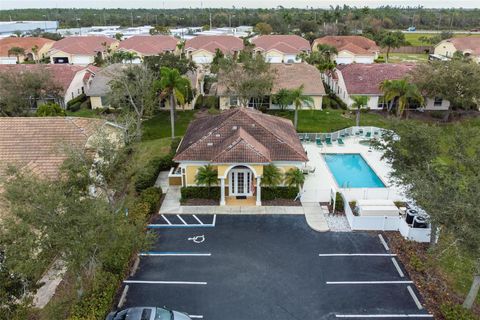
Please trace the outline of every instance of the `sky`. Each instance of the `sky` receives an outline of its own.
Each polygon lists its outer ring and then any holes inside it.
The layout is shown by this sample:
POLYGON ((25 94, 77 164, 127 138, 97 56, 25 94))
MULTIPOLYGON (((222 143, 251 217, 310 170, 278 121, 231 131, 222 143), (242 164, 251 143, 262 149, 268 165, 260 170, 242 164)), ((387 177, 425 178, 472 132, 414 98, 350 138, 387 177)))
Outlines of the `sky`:
POLYGON ((333 6, 346 4, 352 6, 362 7, 366 6, 371 7, 376 7, 384 5, 401 6, 422 6, 428 8, 462 7, 465 8, 480 8, 480 0, 382 0, 294 0, 199 0, 60 0, 0 0, 0 9, 31 8, 139 8, 186 8, 190 7, 195 8, 206 7, 239 7, 256 8, 260 7, 272 8, 281 5, 288 8, 292 7, 307 8, 305 7, 324 8, 328 8, 331 4, 333 6))

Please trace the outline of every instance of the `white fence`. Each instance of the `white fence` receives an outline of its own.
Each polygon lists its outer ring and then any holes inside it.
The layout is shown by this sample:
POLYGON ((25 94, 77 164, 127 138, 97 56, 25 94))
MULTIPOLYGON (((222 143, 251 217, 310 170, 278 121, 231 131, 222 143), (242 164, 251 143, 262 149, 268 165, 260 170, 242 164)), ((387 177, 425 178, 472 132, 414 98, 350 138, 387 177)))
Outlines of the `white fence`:
POLYGON ((402 197, 390 188, 342 188, 342 191, 346 198, 349 202, 354 201, 371 199, 372 200, 381 199, 397 201, 402 199, 402 197))
POLYGON ((311 141, 315 142, 317 138, 324 141, 329 137, 333 142, 339 138, 351 137, 364 137, 366 138, 381 137, 386 130, 386 129, 370 126, 355 126, 328 133, 299 133, 298 135, 301 141, 311 141))
POLYGON ((302 202, 330 202, 331 196, 331 189, 325 188, 326 189, 321 189, 305 188, 301 194, 301 198, 302 202))

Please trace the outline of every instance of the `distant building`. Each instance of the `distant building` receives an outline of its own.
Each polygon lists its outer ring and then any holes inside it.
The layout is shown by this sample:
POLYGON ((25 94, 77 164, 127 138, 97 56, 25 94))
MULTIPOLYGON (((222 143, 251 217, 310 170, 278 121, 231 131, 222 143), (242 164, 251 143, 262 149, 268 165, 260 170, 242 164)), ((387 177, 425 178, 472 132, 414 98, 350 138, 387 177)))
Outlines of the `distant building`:
POLYGON ((19 47, 25 49, 25 54, 20 56, 19 57, 19 63, 26 61, 24 60, 32 61, 36 61, 46 57, 50 49, 55 42, 55 41, 39 37, 7 37, 0 40, 0 64, 17 64, 17 57, 9 54, 9 50, 15 47, 19 47))
POLYGON ((92 109, 106 108, 110 107, 110 103, 108 97, 110 90, 110 83, 115 77, 119 76, 128 66, 127 64, 116 63, 118 64, 112 64, 96 72, 94 76, 90 78, 87 86, 86 93, 87 97, 89 97, 92 109))
POLYGON ((480 37, 471 36, 469 37, 457 37, 449 39, 444 40, 435 46, 434 53, 436 55, 448 58, 452 58, 455 52, 461 52, 465 57, 470 57, 479 64, 480 62, 480 37))
MULTIPOLYGON (((388 104, 384 99, 382 90, 380 88, 381 83, 386 80, 397 80, 407 78, 416 65, 412 63, 408 64, 395 64, 391 63, 387 64, 364 64, 352 63, 354 64, 340 65, 332 72, 324 75, 324 80, 331 89, 349 108, 353 105, 353 96, 365 96, 369 97, 367 108, 377 110, 386 108, 388 104)), ((425 110, 447 110, 450 106, 450 102, 441 98, 425 97, 425 105, 423 106, 425 110)), ((414 107, 410 108, 420 108, 420 106, 414 107)))
POLYGON ((24 34, 30 33, 38 29, 40 29, 46 32, 56 32, 58 28, 58 21, 2 21, 0 24, 0 35, 11 35, 18 31, 24 34))
POLYGON ((49 51, 50 59, 52 64, 65 64, 86 65, 94 63, 95 57, 106 58, 109 49, 116 49, 118 42, 111 38, 103 36, 78 36, 74 37, 66 37, 56 42, 49 51))
POLYGON ((309 53, 311 49, 308 41, 301 37, 296 35, 264 35, 252 39, 251 42, 255 45, 254 52, 258 54, 262 54, 267 62, 272 63, 300 63, 301 59, 297 56, 302 53, 309 53))
POLYGON ((335 47, 338 53, 332 56, 332 59, 338 64, 343 64, 360 63, 367 64, 374 63, 374 60, 378 58, 380 49, 373 40, 367 38, 362 36, 327 36, 314 40, 312 47, 312 51, 318 51, 318 45, 321 44, 329 45, 335 47))

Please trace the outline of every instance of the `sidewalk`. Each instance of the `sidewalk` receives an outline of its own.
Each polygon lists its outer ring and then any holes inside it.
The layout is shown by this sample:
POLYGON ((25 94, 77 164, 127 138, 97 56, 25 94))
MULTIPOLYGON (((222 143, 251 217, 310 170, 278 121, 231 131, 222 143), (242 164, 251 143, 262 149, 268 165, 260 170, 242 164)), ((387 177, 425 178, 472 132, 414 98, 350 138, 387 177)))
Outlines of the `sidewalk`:
POLYGON ((308 225, 314 230, 320 232, 326 232, 330 230, 326 219, 323 211, 318 202, 302 202, 302 207, 304 208, 305 216, 308 225))
POLYGON ((50 268, 38 282, 39 284, 43 284, 37 291, 34 297, 33 303, 35 307, 41 309, 45 307, 54 295, 56 290, 58 286, 62 280, 64 275, 67 270, 65 264, 62 260, 55 260, 55 261, 50 268))

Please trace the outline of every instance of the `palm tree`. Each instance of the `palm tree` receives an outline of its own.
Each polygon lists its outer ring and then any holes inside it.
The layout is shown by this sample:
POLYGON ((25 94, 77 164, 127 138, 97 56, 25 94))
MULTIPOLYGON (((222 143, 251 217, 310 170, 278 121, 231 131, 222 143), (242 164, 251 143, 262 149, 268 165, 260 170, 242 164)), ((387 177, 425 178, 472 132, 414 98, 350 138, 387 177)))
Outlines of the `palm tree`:
POLYGON ((283 88, 279 90, 273 97, 274 102, 279 106, 281 110, 284 110, 288 105, 292 104, 292 95, 290 90, 283 88))
POLYGON ((205 185, 209 188, 213 185, 217 183, 218 177, 218 171, 213 166, 209 165, 205 165, 205 166, 199 168, 197 173, 195 177, 195 182, 199 185, 205 185))
POLYGON ((39 59, 38 55, 38 51, 39 49, 38 45, 34 45, 31 49, 31 50, 33 54, 33 59, 36 64, 39 59))
POLYGON ((189 85, 187 78, 181 76, 179 71, 176 69, 165 67, 160 68, 160 80, 159 84, 161 89, 161 96, 169 98, 170 109, 171 127, 171 136, 174 140, 175 134, 174 124, 175 120, 175 106, 176 102, 183 104, 185 100, 184 91, 189 85))
POLYGON ((352 105, 352 107, 357 109, 356 120, 356 126, 358 127, 360 124, 360 109, 363 107, 367 106, 369 98, 368 96, 353 96, 352 99, 354 101, 352 105))
POLYGON ((423 105, 424 103, 424 99, 416 85, 410 82, 406 79, 394 80, 386 80, 381 83, 380 88, 383 91, 385 100, 391 103, 388 109, 391 109, 395 100, 397 101, 396 114, 399 117, 401 117, 409 105, 410 102, 417 102, 423 105))
POLYGON ((25 49, 20 47, 13 47, 8 50, 8 56, 12 55, 16 56, 17 60, 17 64, 21 63, 20 62, 19 57, 25 55, 25 49))
POLYGON ((331 61, 332 55, 337 54, 338 54, 338 50, 334 47, 326 44, 318 44, 317 47, 318 52, 323 56, 325 60, 330 61, 331 61))
POLYGON ((133 52, 128 51, 123 53, 123 60, 125 61, 129 61, 131 64, 135 59, 139 58, 139 56, 133 52))
POLYGON ((262 184, 269 187, 273 187, 277 186, 282 182, 283 178, 282 172, 280 171, 278 167, 273 164, 268 164, 270 165, 264 166, 262 178, 262 184))
POLYGON ((294 123, 295 129, 297 129, 298 123, 298 109, 302 107, 302 106, 306 106, 310 108, 314 101, 312 97, 310 96, 304 95, 304 84, 299 87, 291 91, 291 100, 295 107, 294 119, 294 123))
POLYGON ((303 173, 300 169, 296 168, 291 169, 285 173, 285 183, 289 186, 293 186, 297 187, 300 192, 305 180, 305 177, 303 173))

